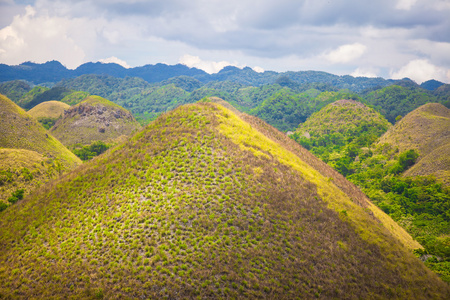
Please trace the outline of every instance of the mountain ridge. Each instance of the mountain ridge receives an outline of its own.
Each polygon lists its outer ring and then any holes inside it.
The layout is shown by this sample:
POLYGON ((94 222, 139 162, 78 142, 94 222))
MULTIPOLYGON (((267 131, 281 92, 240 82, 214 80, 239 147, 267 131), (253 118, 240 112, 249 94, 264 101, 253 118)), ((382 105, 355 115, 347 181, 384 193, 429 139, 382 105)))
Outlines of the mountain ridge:
POLYGON ((353 77, 348 75, 340 76, 320 71, 303 71, 295 72, 291 71, 285 72, 266 71, 261 74, 248 67, 242 69, 230 66, 226 67, 218 72, 213 74, 209 74, 197 68, 190 68, 184 65, 179 64, 175 65, 157 64, 131 68, 127 69, 115 63, 93 63, 91 62, 81 65, 74 70, 67 69, 59 61, 51 61, 41 64, 27 62, 16 66, 11 66, 4 64, 0 64, 0 82, 22 79, 38 84, 48 82, 58 82, 66 78, 74 78, 81 75, 88 74, 104 74, 122 78, 129 76, 132 77, 139 77, 151 83, 163 81, 173 77, 187 75, 206 83, 213 81, 222 81, 226 80, 238 82, 248 85, 260 86, 266 84, 271 84, 275 82, 279 76, 288 76, 294 81, 301 84, 310 82, 329 83, 339 88, 359 91, 380 86, 386 86, 396 82, 396 80, 377 78, 353 77))

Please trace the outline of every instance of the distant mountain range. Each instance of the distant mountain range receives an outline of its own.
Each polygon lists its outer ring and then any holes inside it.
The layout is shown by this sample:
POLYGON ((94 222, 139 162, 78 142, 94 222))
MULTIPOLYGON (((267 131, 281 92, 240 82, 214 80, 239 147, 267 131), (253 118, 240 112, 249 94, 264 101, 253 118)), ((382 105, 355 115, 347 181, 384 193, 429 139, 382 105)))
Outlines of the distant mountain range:
MULTIPOLYGON (((228 81, 237 82, 246 85, 259 86, 267 84, 272 84, 279 80, 286 81, 286 78, 291 84, 318 83, 322 83, 329 84, 341 89, 348 89, 355 92, 359 92, 367 89, 383 87, 393 84, 397 80, 379 78, 353 77, 348 75, 340 76, 318 71, 281 72, 267 71, 259 73, 248 67, 241 69, 236 67, 230 66, 223 68, 220 72, 213 74, 209 74, 202 70, 195 68, 190 68, 184 65, 179 64, 175 65, 168 65, 159 63, 155 65, 147 65, 128 69, 114 63, 108 63, 92 62, 86 63, 73 70, 67 68, 57 61, 50 61, 42 64, 38 64, 30 62, 26 62, 19 65, 12 66, 4 64, 0 64, 0 82, 15 80, 25 80, 35 84, 55 83, 64 79, 73 78, 87 74, 96 74, 107 75, 120 78, 131 77, 139 77, 150 83, 159 82, 175 77, 182 76, 188 76, 196 79, 204 83, 215 81, 228 81)), ((433 80, 422 84, 425 89, 436 89, 444 83, 433 80)))

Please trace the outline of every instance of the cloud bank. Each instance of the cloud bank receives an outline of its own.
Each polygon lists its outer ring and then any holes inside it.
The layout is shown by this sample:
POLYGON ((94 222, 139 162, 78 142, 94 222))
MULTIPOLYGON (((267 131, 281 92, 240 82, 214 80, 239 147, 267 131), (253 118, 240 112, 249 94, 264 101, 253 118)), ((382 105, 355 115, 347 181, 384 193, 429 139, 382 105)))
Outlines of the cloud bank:
POLYGON ((24 1, 2 0, 0 4, 0 63, 17 64, 26 61, 43 62, 56 59, 72 69, 87 61, 105 61, 118 62, 125 66, 135 66, 161 62, 172 64, 180 62, 201 68, 208 72, 215 72, 227 63, 238 66, 258 66, 262 69, 279 71, 294 70, 320 70, 338 74, 369 74, 383 77, 407 75, 417 81, 433 78, 449 82, 450 58, 450 2, 446 0, 381 0, 373 2, 350 0, 335 1, 321 0, 312 1, 308 0, 231 0, 227 1, 137 0, 130 1, 120 0, 56 0, 32 0, 24 1))

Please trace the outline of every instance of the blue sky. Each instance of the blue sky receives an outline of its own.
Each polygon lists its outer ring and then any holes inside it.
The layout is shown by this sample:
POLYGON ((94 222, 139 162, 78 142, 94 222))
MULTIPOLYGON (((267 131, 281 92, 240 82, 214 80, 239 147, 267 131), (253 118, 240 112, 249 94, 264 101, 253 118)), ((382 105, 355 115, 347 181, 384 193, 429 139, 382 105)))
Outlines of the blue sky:
POLYGON ((450 83, 450 0, 275 0, 195 0, 133 1, 111 0, 66 0, 54 1, 44 0, 26 1, 0 0, 0 63, 15 65, 27 61, 40 63, 52 60, 58 60, 69 68, 74 68, 83 63, 91 61, 115 62, 127 67, 131 67, 162 62, 169 64, 181 63, 213 73, 228 65, 240 67, 248 66, 258 71, 268 70, 281 71, 319 70, 341 75, 348 74, 355 76, 378 76, 386 78, 399 78, 408 77, 419 83, 431 79, 450 83))

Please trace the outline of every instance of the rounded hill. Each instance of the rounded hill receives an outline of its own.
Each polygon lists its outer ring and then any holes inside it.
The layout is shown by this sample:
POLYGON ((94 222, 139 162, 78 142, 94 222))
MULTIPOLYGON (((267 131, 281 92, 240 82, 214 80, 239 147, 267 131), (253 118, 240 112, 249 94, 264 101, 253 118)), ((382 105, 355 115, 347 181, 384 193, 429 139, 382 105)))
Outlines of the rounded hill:
POLYGON ((64 171, 70 170, 81 164, 80 158, 78 158, 56 139, 50 134, 31 116, 5 96, 0 94, 0 202, 7 203, 7 199, 17 190, 25 189, 25 194, 27 194, 35 187, 57 176, 64 171))
POLYGON ((394 225, 386 224, 386 216, 372 205, 363 194, 336 172, 315 158, 280 132, 256 118, 237 114, 214 102, 183 106, 163 115, 129 140, 57 181, 47 185, 12 209, 3 212, 0 219, 0 294, 7 298, 62 298, 70 295, 76 298, 238 298, 270 298, 274 299, 311 298, 449 298, 450 288, 420 262, 392 233, 394 225))
POLYGON ((70 148, 77 144, 88 145, 96 141, 102 141, 108 143, 112 143, 122 136, 128 136, 135 132, 141 128, 140 124, 136 121, 130 112, 118 105, 99 96, 89 96, 80 103, 65 111, 64 116, 52 127, 51 132, 65 145, 70 148))
POLYGON ((381 134, 387 130, 390 126, 389 122, 380 114, 374 110, 357 101, 353 100, 341 99, 326 106, 319 111, 313 114, 303 123, 299 125, 297 132, 301 134, 305 134, 307 133, 312 136, 326 134, 339 133, 343 134, 352 133, 359 128, 363 130, 365 128, 375 130, 381 134))
POLYGON ((0 96, 0 147, 4 148, 21 149, 34 151, 43 155, 51 159, 58 159, 67 170, 77 165, 81 164, 80 160, 62 144, 50 134, 31 116, 5 96, 1 95, 0 96))
POLYGON ((56 119, 64 115, 64 111, 70 108, 70 105, 67 104, 60 101, 48 101, 39 104, 28 111, 29 114, 37 119, 42 118, 49 118, 56 119))
POLYGON ((437 103, 428 103, 418 108, 411 112, 403 118, 394 126, 387 131, 379 140, 378 145, 388 144, 393 148, 398 148, 399 152, 403 152, 410 149, 418 150, 419 156, 415 165, 404 174, 409 176, 420 175, 427 175, 434 174, 438 178, 448 183, 450 179, 449 177, 450 163, 449 155, 450 151, 450 110, 441 104, 437 103))

